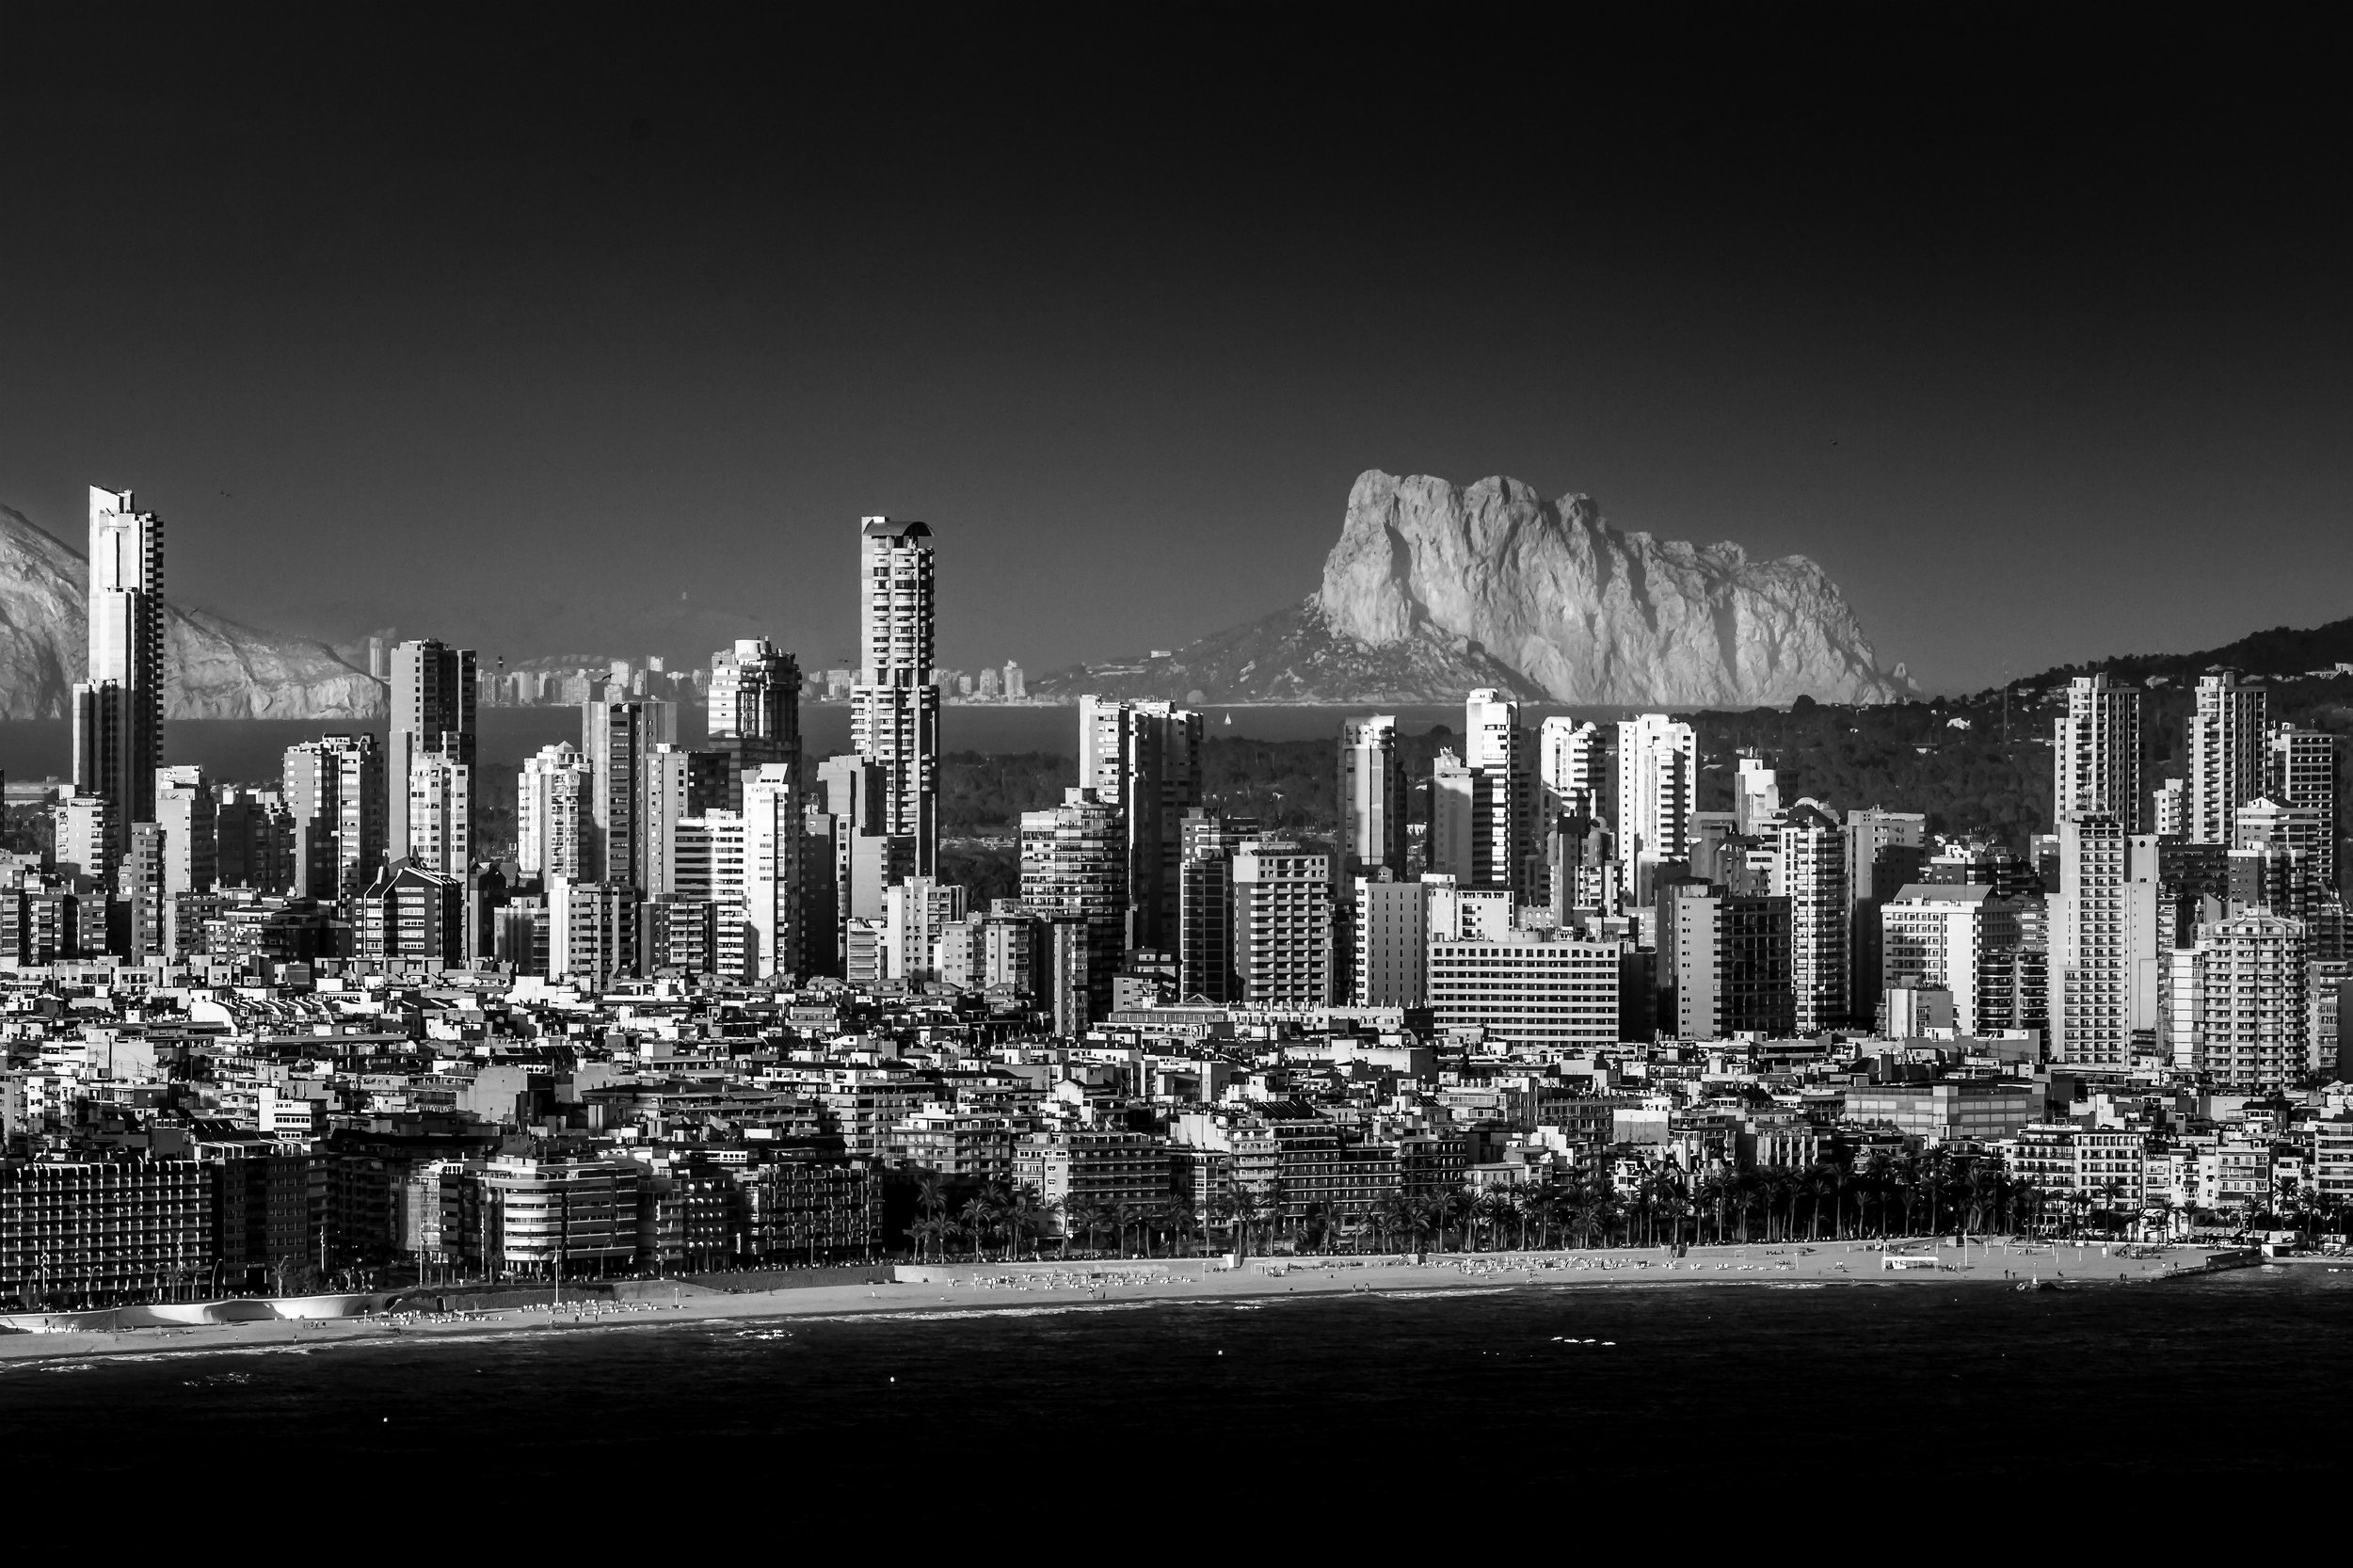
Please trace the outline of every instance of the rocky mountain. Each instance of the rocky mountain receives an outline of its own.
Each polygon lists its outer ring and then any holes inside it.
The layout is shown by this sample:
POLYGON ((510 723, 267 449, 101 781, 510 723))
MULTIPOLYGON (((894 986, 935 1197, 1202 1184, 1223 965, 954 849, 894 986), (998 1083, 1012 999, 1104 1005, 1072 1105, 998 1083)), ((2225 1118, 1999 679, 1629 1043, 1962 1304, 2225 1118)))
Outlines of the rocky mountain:
POLYGON ((1753 562, 1737 544, 1692 545, 1614 529, 1584 494, 1548 503, 1523 482, 1497 476, 1461 488, 1442 479, 1368 471, 1353 484, 1340 537, 1327 557, 1321 588, 1301 604, 1246 627, 1200 640, 1164 657, 1081 667, 1032 681, 1033 696, 1089 691, 1212 702, 1450 703, 1481 684, 1564 703, 1740 707, 1786 703, 1803 695, 1824 702, 1885 702, 1907 695, 1901 675, 1882 672, 1844 598, 1819 567, 1801 556, 1753 562))
MULTIPOLYGON (((322 644, 267 633, 166 597, 167 719, 369 718, 385 712, 383 687, 322 644)), ((87 558, 13 509, 0 505, 0 720, 65 717, 71 685, 84 675, 87 659, 87 558)))

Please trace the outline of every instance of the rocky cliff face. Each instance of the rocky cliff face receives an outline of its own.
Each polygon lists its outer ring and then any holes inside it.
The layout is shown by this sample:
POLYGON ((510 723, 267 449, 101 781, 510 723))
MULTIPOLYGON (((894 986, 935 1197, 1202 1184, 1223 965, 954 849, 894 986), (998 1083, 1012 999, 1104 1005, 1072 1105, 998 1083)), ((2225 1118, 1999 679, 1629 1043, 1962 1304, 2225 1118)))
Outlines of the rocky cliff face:
POLYGON ((1882 671, 1840 592, 1817 565, 1801 557, 1753 562, 1736 543, 1701 547, 1613 529, 1585 495, 1548 503, 1520 481, 1493 477, 1461 488, 1441 479, 1369 471, 1353 487, 1341 537, 1328 555, 1320 590, 1301 605, 1251 626, 1194 643, 1164 659, 1084 667, 1032 682, 1039 695, 1087 690, 1216 702, 1449 703, 1478 685, 1565 703, 1740 707, 1787 703, 1802 694, 1826 702, 1865 703, 1900 699, 1905 682, 1882 671))
MULTIPOLYGON (((166 598, 166 719, 368 718, 384 712, 383 687, 316 642, 272 635, 166 598)), ((71 685, 84 675, 87 658, 87 562, 83 555, 10 508, 0 506, 0 719, 65 717, 71 685)))

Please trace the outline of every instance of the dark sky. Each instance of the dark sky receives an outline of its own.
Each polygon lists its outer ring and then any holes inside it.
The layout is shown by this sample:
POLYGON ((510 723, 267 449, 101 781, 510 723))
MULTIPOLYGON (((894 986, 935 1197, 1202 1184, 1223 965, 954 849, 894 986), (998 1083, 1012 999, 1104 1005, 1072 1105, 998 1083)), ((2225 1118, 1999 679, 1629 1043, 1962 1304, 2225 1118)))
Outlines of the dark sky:
POLYGON ((1941 690, 2107 652, 2193 647, 2353 613, 2346 156, 2340 40, 2281 30, 2153 33, 2154 12, 2052 23, 2038 11, 1652 10, 1642 28, 1514 32, 1448 11, 1188 12, 1016 12, 856 33, 731 21, 720 10, 381 12, 170 10, 8 8, 0 39, 0 497, 77 538, 84 485, 131 486, 168 520, 173 592, 261 624, 345 640, 387 623, 505 654, 696 649, 755 623, 821 665, 849 649, 856 517, 873 510, 930 520, 942 553, 942 661, 1048 666, 1180 641, 1277 608, 1311 590, 1359 470, 1519 475, 1550 494, 1590 491, 1620 526, 1816 557, 1846 589, 1882 655, 1941 690))

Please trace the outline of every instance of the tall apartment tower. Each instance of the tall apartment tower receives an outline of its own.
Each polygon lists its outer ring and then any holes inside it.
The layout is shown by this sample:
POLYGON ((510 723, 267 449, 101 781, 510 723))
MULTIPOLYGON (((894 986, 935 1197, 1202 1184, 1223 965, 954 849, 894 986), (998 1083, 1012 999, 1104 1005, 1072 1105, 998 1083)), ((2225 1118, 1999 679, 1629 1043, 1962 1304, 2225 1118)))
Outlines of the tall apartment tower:
POLYGON ((1884 983, 1882 971, 1883 928, 1879 909, 1907 885, 1919 879, 1927 856, 1925 814, 1889 811, 1876 808, 1849 811, 1845 830, 1845 871, 1849 906, 1849 1006, 1860 1016, 1875 1012, 1884 983))
POLYGON ((1085 788, 1065 789, 1064 804, 1052 808, 1023 812, 1020 824, 1020 888, 1022 902, 1049 921, 1068 922, 1078 928, 1062 984, 1085 1005, 1059 1020, 1082 1027, 1109 1018, 1114 977, 1124 955, 1128 906, 1126 837, 1116 806, 1085 788))
POLYGON ((1692 727, 1654 712, 1617 725, 1617 845, 1624 893, 1634 904, 1646 906, 1653 902, 1653 885, 1658 865, 1687 860, 1695 803, 1696 741, 1692 727))
POLYGON ((2187 732, 2189 808, 2186 838, 2194 843, 2229 843, 2236 809, 2262 792, 2265 784, 2266 693, 2263 686, 2240 684, 2233 671, 2199 677, 2187 732))
POLYGON ((133 491, 88 490, 88 660, 86 679, 72 687, 72 778, 77 793, 108 801, 112 854, 126 847, 131 824, 153 821, 155 775, 162 761, 162 722, 164 696, 163 592, 163 524, 159 516, 136 510, 133 491))
POLYGON ((2105 673, 2072 679, 2067 695, 2067 712, 2056 723, 2054 815, 2062 821, 2070 812, 2095 811, 2114 816, 2126 835, 2137 832, 2142 801, 2141 774, 2141 693, 2137 688, 2113 685, 2105 673))
POLYGON ((591 808, 593 775, 585 759, 568 743, 559 743, 543 747, 524 762, 518 777, 518 858, 520 874, 544 881, 553 875, 587 881, 593 829, 591 808))
POLYGON ((799 697, 800 671, 793 657, 762 639, 739 639, 731 648, 712 655, 709 697, 709 749, 728 759, 728 793, 725 809, 743 811, 744 781, 768 766, 798 767, 800 748, 799 697))
POLYGON ((1614 733, 1593 723, 1561 716, 1545 718, 1538 729, 1538 769, 1543 810, 1547 820, 1562 816, 1588 818, 1609 824, 1615 821, 1610 806, 1612 782, 1610 746, 1614 733))
POLYGON ((383 755, 373 734, 329 735, 290 747, 284 755, 283 792, 295 833, 293 892, 299 897, 326 900, 358 897, 375 879, 385 859, 387 785, 383 755))
POLYGON ((2314 876, 2323 888, 2336 888, 2342 819, 2339 806, 2337 738, 2332 733, 2282 723, 2272 731, 2266 741, 2265 794, 2284 806, 2315 811, 2321 824, 2319 858, 2314 876))
POLYGON ((1808 1036, 1847 1023, 1851 1016, 1849 1000, 1850 914, 1845 871, 1846 844, 1841 825, 1817 802, 1805 799, 1790 809, 1777 827, 1772 891, 1789 903, 1791 971, 1796 1033, 1808 1036))
POLYGON ((2128 901, 2127 835, 2118 813, 2080 808, 2059 817, 2061 891, 2053 907, 2054 953, 2058 972, 2050 1014, 2054 1058, 2065 1064, 2122 1069, 2129 1065, 2132 991, 2137 979, 2128 901))
MULTIPOLYGON (((407 640, 393 646, 389 652, 388 696, 391 713, 385 759, 388 792, 387 844, 391 856, 446 860, 452 840, 445 811, 452 799, 463 796, 471 817, 472 777, 476 760, 476 654, 432 640, 407 640), (439 821, 411 829, 411 801, 420 792, 444 813, 439 821), (411 776, 429 759, 435 760, 422 782, 411 776)), ((462 824, 460 855, 471 852, 471 821, 462 824)), ((427 871, 449 871, 446 864, 427 864, 427 871)), ((460 859, 454 871, 462 874, 466 865, 460 859)))
POLYGON ((1202 715, 1160 701, 1120 701, 1088 695, 1080 703, 1080 786, 1119 808, 1127 841, 1128 911, 1126 946, 1169 952, 1177 947, 1178 896, 1182 853, 1181 825, 1185 813, 1200 803, 1202 715))
POLYGON ((1343 719, 1340 729, 1337 785, 1340 835, 1339 850, 1349 874, 1364 874, 1383 866, 1401 878, 1406 874, 1411 810, 1405 762, 1398 744, 1397 721, 1393 715, 1343 719))
POLYGON ((584 702, 582 751, 590 767, 591 861, 585 878, 643 888, 649 883, 650 837, 645 818, 652 761, 657 746, 677 744, 675 705, 662 698, 584 702))
POLYGON ((406 841, 403 855, 424 872, 446 877, 464 877, 472 859, 472 767, 447 753, 424 752, 412 757, 404 788, 388 778, 388 811, 398 810, 406 841))
POLYGON ((1733 797, 1735 832, 1744 837, 1772 832, 1772 822, 1782 809, 1776 771, 1766 766, 1760 758, 1745 755, 1737 760, 1733 797))
POLYGON ((217 876, 217 804, 212 789, 197 765, 187 764, 159 769, 156 783, 156 822, 164 831, 162 849, 162 888, 166 894, 211 892, 217 876))
POLYGON ((1540 804, 1534 737, 1519 726, 1519 705, 1491 688, 1469 692, 1465 704, 1464 764, 1484 777, 1485 787, 1477 797, 1472 826, 1474 859, 1484 886, 1509 887, 1524 902, 1540 902, 1548 895, 1541 836, 1537 830, 1540 804))
POLYGON ((789 979, 798 974, 803 961, 804 940, 801 928, 802 860, 805 826, 795 767, 787 761, 760 765, 743 780, 744 865, 744 904, 748 928, 746 948, 756 939, 758 952, 744 953, 744 966, 754 979, 789 979))
POLYGON ((1225 816, 1213 810, 1195 808, 1187 812, 1180 824, 1179 920, 1176 946, 1181 991, 1188 997, 1198 996, 1211 1001, 1233 1000, 1232 897, 1232 862, 1242 843, 1260 837, 1257 820, 1225 816))
POLYGON ((1268 1007, 1318 1007, 1334 1002, 1334 882, 1330 856, 1282 840, 1247 841, 1234 857, 1232 870, 1234 991, 1244 1005, 1268 1007))
POLYGON ((882 772, 881 827, 884 835, 913 840, 915 874, 930 876, 936 870, 937 829, 936 801, 940 694, 932 680, 935 639, 933 549, 928 525, 876 516, 861 519, 860 664, 851 693, 853 750, 882 772))

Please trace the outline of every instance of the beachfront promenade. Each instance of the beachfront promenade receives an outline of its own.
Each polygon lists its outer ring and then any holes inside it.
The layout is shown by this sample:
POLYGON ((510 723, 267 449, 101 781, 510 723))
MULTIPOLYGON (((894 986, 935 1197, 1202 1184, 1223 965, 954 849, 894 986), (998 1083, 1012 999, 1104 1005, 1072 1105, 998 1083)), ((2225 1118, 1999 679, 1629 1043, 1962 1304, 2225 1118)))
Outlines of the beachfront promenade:
POLYGON ((1690 1248, 1679 1258, 1661 1249, 1379 1256, 1192 1258, 878 1265, 875 1283, 730 1292, 669 1282, 639 1281, 616 1297, 458 1313, 375 1313, 343 1318, 120 1328, 70 1326, 73 1315, 57 1315, 53 1331, 0 1334, 0 1364, 111 1354, 152 1354, 731 1322, 738 1320, 992 1309, 1052 1303, 1133 1303, 1508 1288, 1558 1288, 1786 1282, 1897 1287, 1965 1283, 2007 1288, 2029 1279, 2065 1286, 2156 1282, 2233 1258, 2206 1248, 2129 1249, 2098 1243, 2081 1245, 1970 1240, 1966 1253, 1948 1239, 1889 1243, 1784 1243, 1690 1248), (1889 1255, 1932 1262, 1891 1272, 1881 1262, 1889 1255))

